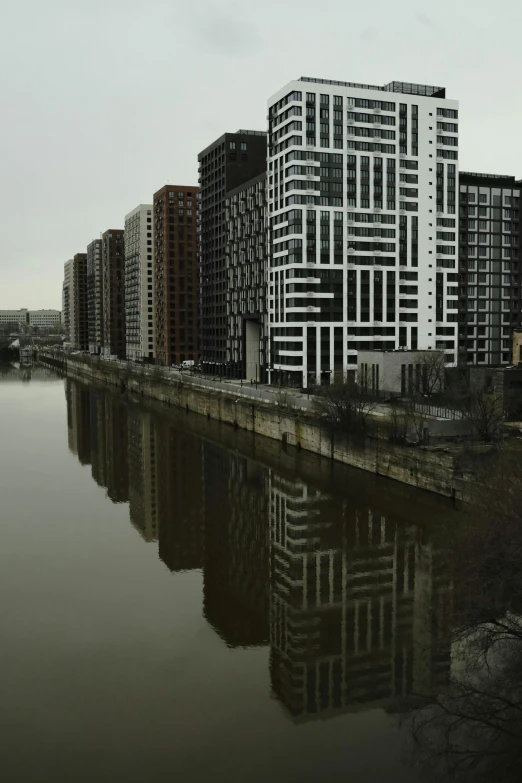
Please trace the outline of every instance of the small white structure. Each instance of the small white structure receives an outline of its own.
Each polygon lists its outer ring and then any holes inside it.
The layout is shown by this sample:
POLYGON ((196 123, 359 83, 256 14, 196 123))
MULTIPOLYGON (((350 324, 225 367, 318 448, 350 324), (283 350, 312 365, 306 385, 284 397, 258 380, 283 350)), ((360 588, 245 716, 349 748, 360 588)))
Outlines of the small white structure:
POLYGON ((385 351, 359 351, 357 357, 357 381, 359 385, 368 390, 376 393, 380 392, 406 396, 414 393, 431 394, 442 391, 444 387, 445 356, 444 351, 434 350, 399 350, 385 351))

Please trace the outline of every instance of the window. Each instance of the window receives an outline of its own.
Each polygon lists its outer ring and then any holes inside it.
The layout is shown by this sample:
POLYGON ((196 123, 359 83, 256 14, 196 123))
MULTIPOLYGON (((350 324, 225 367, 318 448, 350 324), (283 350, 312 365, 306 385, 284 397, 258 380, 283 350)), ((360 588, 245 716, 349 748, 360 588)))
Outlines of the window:
POLYGON ((458 110, 447 109, 443 108, 438 108, 437 111, 437 116, 440 116, 452 119, 458 119, 458 110))
POLYGON ((232 141, 229 144, 229 149, 231 150, 235 150, 236 148, 236 143, 232 141))
POLYGON ((247 143, 245 142, 241 142, 241 151, 247 151, 247 143))

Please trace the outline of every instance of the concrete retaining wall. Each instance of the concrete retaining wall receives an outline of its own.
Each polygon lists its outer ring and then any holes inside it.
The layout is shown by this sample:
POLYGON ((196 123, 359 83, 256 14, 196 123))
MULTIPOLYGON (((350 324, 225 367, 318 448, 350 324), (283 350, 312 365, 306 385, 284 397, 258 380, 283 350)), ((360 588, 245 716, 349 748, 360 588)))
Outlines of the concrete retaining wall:
MULTIPOLYGON (((471 477, 462 468, 461 455, 457 447, 411 447, 393 444, 386 440, 375 438, 356 439, 327 429, 302 411, 297 412, 273 405, 249 401, 228 390, 218 391, 175 380, 152 378, 139 366, 130 373, 109 362, 85 363, 67 357, 66 366, 59 366, 70 376, 112 385, 135 395, 148 397, 224 423, 243 430, 279 441, 288 446, 306 450, 338 462, 451 498, 463 499, 471 477)), ((39 360, 52 366, 58 366, 53 359, 42 355, 39 360)))

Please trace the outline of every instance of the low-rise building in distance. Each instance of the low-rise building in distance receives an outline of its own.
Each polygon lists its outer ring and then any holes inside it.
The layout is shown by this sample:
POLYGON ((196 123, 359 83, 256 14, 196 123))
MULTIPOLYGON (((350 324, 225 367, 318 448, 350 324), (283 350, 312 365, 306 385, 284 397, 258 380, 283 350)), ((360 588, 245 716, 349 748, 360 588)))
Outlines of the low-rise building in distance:
POLYGON ((32 310, 22 308, 17 310, 0 310, 0 327, 11 325, 19 330, 28 326, 32 328, 45 329, 56 329, 60 327, 62 323, 62 315, 61 311, 52 309, 32 310))

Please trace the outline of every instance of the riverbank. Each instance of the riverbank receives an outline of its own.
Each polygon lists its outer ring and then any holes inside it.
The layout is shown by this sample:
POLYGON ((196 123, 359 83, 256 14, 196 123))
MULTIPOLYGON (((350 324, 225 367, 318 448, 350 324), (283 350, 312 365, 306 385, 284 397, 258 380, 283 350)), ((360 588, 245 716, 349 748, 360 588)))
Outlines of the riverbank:
POLYGON ((63 355, 57 357, 41 354, 40 361, 64 372, 70 377, 95 381, 117 387, 122 391, 156 400, 170 406, 182 408, 189 414, 195 413, 256 435, 279 441, 287 447, 295 447, 344 464, 421 489, 457 500, 466 500, 473 484, 473 461, 478 457, 486 457, 492 451, 487 447, 476 447, 471 460, 469 450, 462 445, 418 446, 399 445, 379 437, 357 438, 333 431, 320 423, 309 410, 288 408, 284 394, 270 400, 263 391, 256 399, 239 387, 216 388, 217 384, 209 385, 155 368, 63 355))

